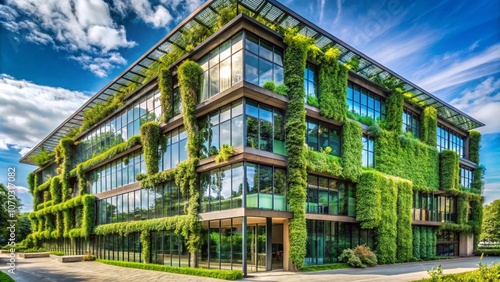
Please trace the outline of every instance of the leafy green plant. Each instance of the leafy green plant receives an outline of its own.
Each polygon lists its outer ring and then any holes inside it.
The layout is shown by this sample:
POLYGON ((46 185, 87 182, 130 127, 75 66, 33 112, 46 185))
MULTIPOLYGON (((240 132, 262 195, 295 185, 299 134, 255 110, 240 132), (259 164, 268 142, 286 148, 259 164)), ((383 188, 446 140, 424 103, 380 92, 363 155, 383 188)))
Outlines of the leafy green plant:
POLYGON ((54 152, 50 152, 46 150, 43 148, 41 148, 40 152, 37 154, 33 155, 30 157, 33 162, 40 167, 42 167, 49 163, 55 156, 55 154, 54 152))
POLYGON ((473 162, 477 164, 479 164, 479 154, 481 138, 481 133, 475 130, 471 130, 470 132, 469 130, 469 155, 468 159, 473 162))
POLYGON ((51 255, 59 256, 63 256, 64 254, 64 252, 54 251, 50 252, 51 255))
POLYGON ((453 151, 449 150, 444 150, 439 153, 439 165, 440 171, 439 169, 440 177, 439 176, 440 184, 440 190, 449 191, 460 191, 459 185, 460 181, 459 168, 460 170, 459 163, 459 157, 457 153, 453 151))
POLYGON ((289 95, 288 94, 289 89, 285 84, 281 84, 277 86, 275 92, 280 95, 285 96, 285 97, 289 95))
POLYGON ((233 148, 234 147, 226 144, 223 144, 219 152, 215 157, 215 163, 227 162, 230 157, 234 154, 233 148))
POLYGON ((156 122, 149 122, 142 125, 140 129, 141 142, 143 146, 143 150, 146 167, 146 174, 156 174, 159 170, 159 163, 160 157, 158 149, 159 146, 160 132, 159 124, 156 122))
POLYGON ((267 82, 266 80, 262 86, 262 88, 269 90, 273 92, 276 92, 276 83, 275 85, 274 81, 267 80, 267 82))
POLYGON ((433 106, 428 106, 422 111, 420 129, 420 138, 422 141, 430 146, 435 147, 437 138, 437 111, 433 106))
POLYGON ((348 264, 353 267, 364 268, 366 268, 366 265, 364 265, 359 257, 357 256, 356 255, 352 249, 344 249, 340 256, 339 255, 338 259, 340 262, 344 262, 348 264))
POLYGON ((371 267, 376 266, 378 262, 375 253, 371 251, 369 247, 365 245, 357 245, 353 251, 354 255, 356 255, 361 261, 364 264, 371 267))
POLYGON ((318 99, 314 96, 311 95, 307 95, 307 104, 315 107, 319 107, 318 99))
POLYGON ((346 263, 336 263, 335 264, 331 264, 311 265, 306 265, 301 268, 301 272, 307 272, 320 271, 327 270, 342 269, 351 267, 346 263))

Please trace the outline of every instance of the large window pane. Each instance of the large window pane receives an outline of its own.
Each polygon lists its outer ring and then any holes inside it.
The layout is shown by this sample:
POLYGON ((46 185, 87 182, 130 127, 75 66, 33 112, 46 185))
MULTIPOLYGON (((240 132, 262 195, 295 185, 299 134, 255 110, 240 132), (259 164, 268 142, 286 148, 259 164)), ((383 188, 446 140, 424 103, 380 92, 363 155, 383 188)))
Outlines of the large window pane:
POLYGON ((246 176, 247 192, 247 196, 246 203, 248 208, 257 208, 258 206, 258 175, 257 166, 256 164, 248 163, 246 166, 246 176))
POLYGON ((252 54, 246 51, 245 56, 245 80, 253 84, 258 85, 259 85, 259 60, 257 56, 252 54))

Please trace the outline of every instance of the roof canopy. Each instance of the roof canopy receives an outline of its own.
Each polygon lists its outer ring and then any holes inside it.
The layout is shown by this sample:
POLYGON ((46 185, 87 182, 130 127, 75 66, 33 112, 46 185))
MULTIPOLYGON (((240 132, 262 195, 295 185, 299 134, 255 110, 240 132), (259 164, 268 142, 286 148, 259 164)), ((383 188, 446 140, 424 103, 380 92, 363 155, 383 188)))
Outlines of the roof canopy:
MULTIPOLYGON (((275 0, 238 0, 239 7, 243 7, 254 13, 254 18, 263 18, 277 26, 285 28, 294 27, 298 28, 299 32, 315 39, 318 47, 325 50, 331 47, 338 48, 341 52, 339 59, 343 64, 354 58, 359 62, 358 67, 352 70, 364 77, 372 79, 377 76, 381 80, 393 77, 400 80, 409 100, 417 101, 418 106, 432 106, 437 109, 439 117, 451 123, 464 130, 469 130, 485 125, 480 122, 405 79, 329 33, 294 12, 275 0)), ((202 26, 211 29, 216 25, 219 17, 219 11, 231 4, 232 0, 209 0, 191 14, 148 51, 101 90, 93 96, 89 100, 23 157, 20 162, 30 164, 34 164, 30 157, 39 153, 43 149, 53 151, 61 138, 73 127, 80 127, 83 122, 83 114, 86 109, 93 107, 95 103, 102 102, 119 91, 120 87, 126 86, 131 83, 142 85, 145 71, 151 67, 153 62, 157 61, 165 54, 173 50, 174 45, 182 49, 186 48, 187 43, 182 41, 182 34, 194 28, 202 26)))

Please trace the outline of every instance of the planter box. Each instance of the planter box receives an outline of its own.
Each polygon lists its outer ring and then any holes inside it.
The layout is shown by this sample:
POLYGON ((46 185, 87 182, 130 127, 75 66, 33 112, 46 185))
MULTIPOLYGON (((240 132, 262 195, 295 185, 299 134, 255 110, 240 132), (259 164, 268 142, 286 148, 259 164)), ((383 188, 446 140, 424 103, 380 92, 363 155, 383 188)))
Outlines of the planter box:
POLYGON ((27 259, 30 258, 41 258, 50 257, 50 253, 48 252, 39 252, 37 253, 18 253, 19 258, 27 259))
POLYGON ((62 256, 50 255, 50 258, 62 263, 73 262, 79 262, 83 261, 83 255, 72 255, 62 256))

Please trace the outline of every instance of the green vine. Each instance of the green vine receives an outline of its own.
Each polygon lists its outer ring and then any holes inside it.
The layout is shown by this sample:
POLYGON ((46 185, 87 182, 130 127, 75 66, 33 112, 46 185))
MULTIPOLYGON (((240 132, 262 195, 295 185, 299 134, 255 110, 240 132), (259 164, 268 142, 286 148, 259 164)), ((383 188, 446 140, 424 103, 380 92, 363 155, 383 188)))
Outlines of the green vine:
POLYGON ((411 260, 413 255, 412 224, 412 219, 411 212, 413 196, 412 189, 413 184, 409 181, 397 181, 397 189, 398 187, 397 196, 397 262, 407 262, 411 260))
POLYGON ((439 176, 440 184, 440 190, 449 191, 460 191, 460 187, 459 182, 460 184, 459 167, 459 158, 457 153, 453 151, 449 150, 439 152, 439 168, 440 178, 439 176))
POLYGON ((49 163, 54 157, 55 155, 55 153, 51 152, 48 151, 43 148, 42 147, 40 151, 38 154, 34 155, 33 154, 30 158, 34 163, 40 167, 42 167, 49 163))
POLYGON ((156 174, 159 170, 159 162, 160 158, 159 149, 160 134, 160 130, 159 126, 157 122, 150 122, 143 124, 140 128, 140 133, 143 152, 146 166, 146 174, 156 174))
POLYGON ((422 112, 420 128, 420 139, 425 143, 430 146, 435 147, 437 138, 437 110, 433 107, 430 106, 425 108, 422 112))
POLYGON ((161 106, 163 115, 161 119, 161 123, 167 123, 172 116, 172 103, 173 95, 172 78, 172 74, 168 68, 162 68, 159 73, 158 82, 158 86, 160 90, 161 96, 161 106))
POLYGON ((335 48, 330 48, 321 56, 319 74, 319 105, 320 113, 322 116, 342 122, 346 120, 347 109, 346 98, 346 92, 348 76, 348 69, 338 62, 338 58, 340 54, 339 50, 335 48))
POLYGON ((403 120, 402 119, 403 114, 404 98, 403 94, 401 89, 397 88, 391 91, 391 95, 387 98, 386 103, 387 113, 385 121, 385 128, 390 131, 393 131, 399 133, 402 131, 403 120))
POLYGON ((76 168, 76 173, 78 184, 78 195, 81 196, 85 194, 86 194, 87 187, 87 183, 86 179, 85 172, 83 169, 83 168, 82 164, 78 164, 76 168))
POLYGON ((479 154, 481 138, 481 133, 477 131, 473 130, 469 131, 469 160, 477 164, 479 164, 479 154))
POLYGON ((215 157, 215 163, 218 163, 227 162, 231 156, 233 156, 234 153, 233 148, 235 147, 225 144, 223 144, 219 152, 215 157))
POLYGON ((362 129, 359 123, 351 120, 346 120, 342 128, 342 134, 343 138, 342 147, 342 158, 343 174, 344 178, 357 182, 362 172, 362 152, 363 148, 362 139, 362 129))
POLYGON ((285 84, 289 90, 288 94, 289 102, 286 114, 286 118, 285 129, 287 138, 286 147, 288 154, 288 196, 290 207, 290 211, 294 214, 289 226, 290 232, 289 236, 290 242, 290 259, 296 269, 300 269, 302 267, 306 253, 306 246, 307 236, 304 204, 306 201, 306 181, 307 177, 305 153, 305 137, 306 129, 305 125, 304 84, 303 78, 309 47, 314 41, 310 38, 298 33, 289 32, 284 35, 284 41, 287 46, 285 50, 284 59, 284 72, 285 84))
POLYGON ((53 202, 55 204, 56 204, 60 203, 62 199, 61 190, 61 183, 60 176, 54 176, 56 177, 52 177, 50 184, 50 192, 52 196, 53 202))

